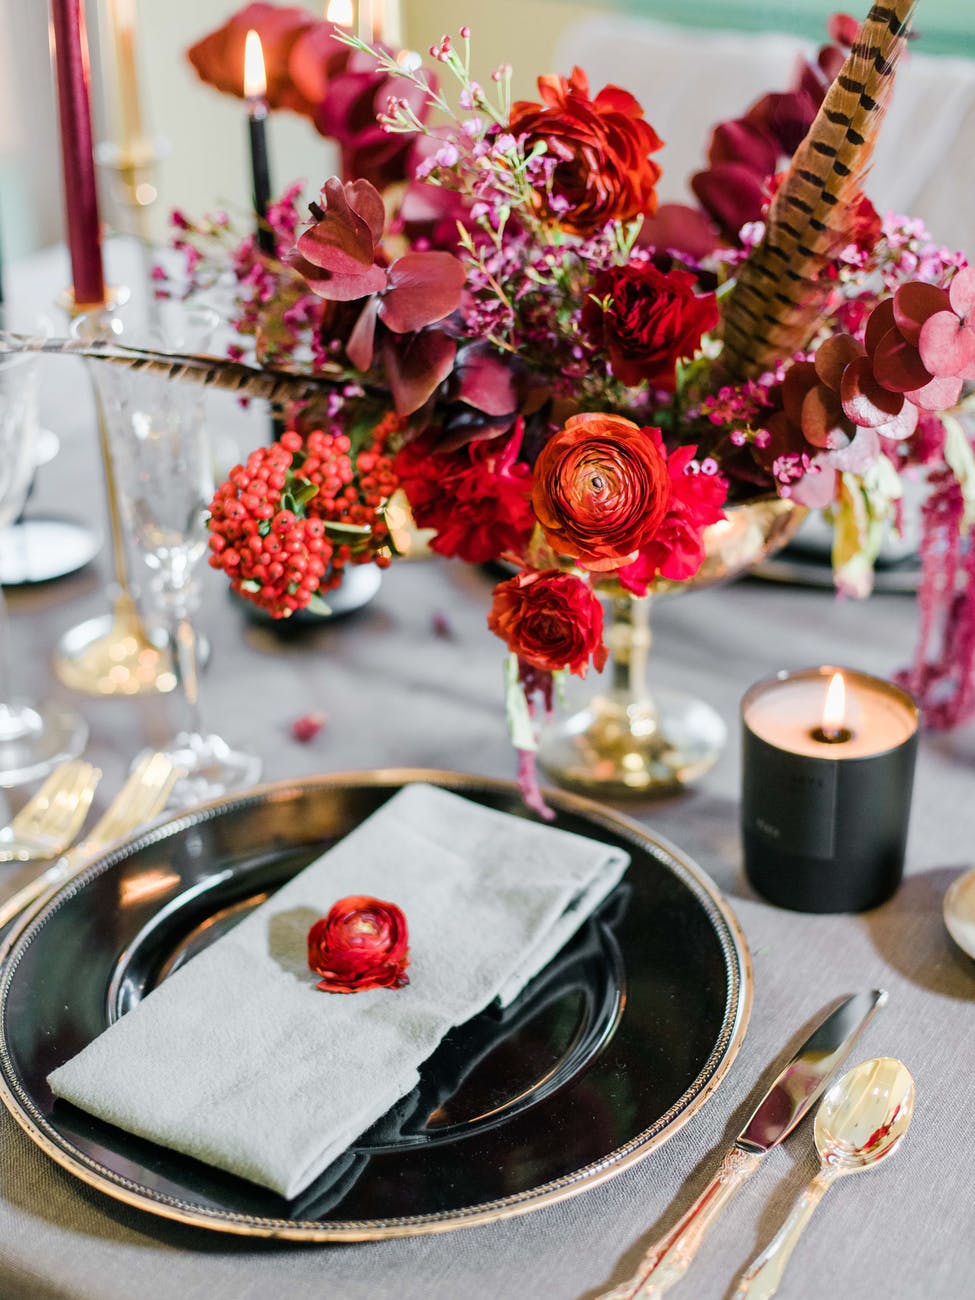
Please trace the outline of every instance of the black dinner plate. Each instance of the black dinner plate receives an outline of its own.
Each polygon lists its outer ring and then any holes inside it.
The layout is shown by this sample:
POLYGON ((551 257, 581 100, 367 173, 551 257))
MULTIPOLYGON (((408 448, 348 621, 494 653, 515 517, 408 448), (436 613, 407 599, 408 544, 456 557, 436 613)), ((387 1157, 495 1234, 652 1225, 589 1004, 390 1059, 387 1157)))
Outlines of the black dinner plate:
POLYGON ((420 1084, 294 1201, 113 1127, 52 1096, 46 1077, 178 968, 410 781, 428 780, 487 806, 527 817, 513 784, 439 772, 389 770, 280 783, 201 807, 152 829, 100 858, 37 911, 9 942, 0 978, 0 1095, 19 1123, 48 1155, 91 1186, 155 1214, 223 1231, 309 1240, 354 1240, 431 1232, 518 1214, 583 1190, 642 1158, 677 1129, 711 1097, 741 1045, 750 1008, 751 976, 745 941, 728 906, 697 865, 638 825, 585 799, 551 792, 557 825, 627 849, 633 861, 623 881, 567 947, 504 1013, 491 1009, 451 1032, 422 1068, 420 1084))

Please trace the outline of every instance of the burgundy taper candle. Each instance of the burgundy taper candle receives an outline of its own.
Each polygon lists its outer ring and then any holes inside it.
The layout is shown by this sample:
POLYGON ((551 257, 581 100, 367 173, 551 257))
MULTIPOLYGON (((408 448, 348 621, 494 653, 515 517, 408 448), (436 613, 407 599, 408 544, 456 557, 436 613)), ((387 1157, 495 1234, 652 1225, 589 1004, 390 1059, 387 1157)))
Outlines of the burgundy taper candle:
POLYGON ((88 48, 80 0, 50 0, 54 37, 54 53, 58 99, 67 240, 70 254, 75 307, 101 305, 105 298, 90 105, 88 48))

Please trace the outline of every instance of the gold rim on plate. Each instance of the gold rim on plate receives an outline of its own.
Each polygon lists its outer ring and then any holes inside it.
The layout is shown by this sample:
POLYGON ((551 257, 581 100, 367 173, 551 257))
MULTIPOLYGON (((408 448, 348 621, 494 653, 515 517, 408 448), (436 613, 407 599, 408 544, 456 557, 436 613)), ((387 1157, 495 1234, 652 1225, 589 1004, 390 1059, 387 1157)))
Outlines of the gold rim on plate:
POLYGON ((136 850, 237 808, 329 789, 397 785, 420 781, 441 785, 459 793, 478 791, 511 796, 517 792, 513 782, 458 773, 420 769, 382 769, 366 772, 349 772, 263 785, 245 795, 221 799, 180 814, 95 860, 85 872, 24 918, 0 949, 0 1099, 33 1142, 50 1158, 82 1182, 130 1206, 187 1225, 250 1237, 311 1242, 365 1241, 430 1234, 499 1221, 551 1205, 595 1187, 643 1159, 686 1124, 716 1092, 741 1047, 751 1013, 753 978, 746 940, 737 918, 710 878, 675 846, 623 815, 580 796, 559 791, 545 791, 555 810, 574 814, 650 849, 662 866, 676 874, 704 906, 722 948, 729 980, 722 1032, 693 1083, 672 1106, 649 1127, 597 1161, 547 1183, 502 1198, 469 1207, 396 1218, 340 1221, 296 1220, 265 1218, 193 1204, 152 1190, 104 1166, 74 1146, 50 1124, 20 1084, 8 1049, 6 1015, 10 982, 31 939, 66 900, 136 850))

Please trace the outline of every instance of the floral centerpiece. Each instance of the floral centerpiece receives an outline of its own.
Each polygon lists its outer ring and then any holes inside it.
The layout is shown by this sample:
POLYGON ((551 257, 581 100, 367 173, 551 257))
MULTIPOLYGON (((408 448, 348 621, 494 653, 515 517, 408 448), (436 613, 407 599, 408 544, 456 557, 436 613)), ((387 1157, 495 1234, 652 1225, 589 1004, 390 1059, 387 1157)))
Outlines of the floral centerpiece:
POLYGON ((340 144, 345 176, 328 178, 302 214, 301 186, 291 186, 266 214, 276 254, 234 234, 225 214, 194 222, 177 213, 177 245, 187 252, 191 293, 207 289, 233 268, 237 333, 231 360, 317 380, 288 410, 287 433, 233 470, 212 501, 211 560, 236 590, 278 618, 311 605, 340 583, 347 564, 391 561, 390 501, 402 491, 438 553, 477 563, 504 558, 513 572, 496 587, 488 624, 509 649, 509 694, 523 788, 537 807, 530 720, 538 703, 550 709, 555 679, 603 665, 602 609, 594 589, 608 578, 639 597, 658 579, 689 580, 703 561, 706 531, 729 504, 775 494, 827 511, 835 525, 834 565, 840 589, 864 596, 885 528, 897 521, 904 474, 926 475, 922 646, 908 680, 940 723, 975 712, 975 548, 962 546, 975 521, 975 461, 958 413, 964 382, 975 377, 975 272, 961 255, 936 247, 913 219, 877 213, 860 188, 914 5, 900 0, 872 11, 862 29, 848 17, 831 20, 830 41, 787 92, 767 95, 712 134, 707 167, 692 180, 699 207, 656 204, 661 141, 632 94, 610 85, 593 94, 583 71, 539 78, 539 100, 510 102, 511 68, 502 65, 483 87, 470 74, 470 30, 430 47, 435 73, 295 10, 253 3, 189 52, 202 78, 239 95, 240 47, 248 27, 263 35, 272 105, 302 112, 340 144), (940 619, 951 655, 929 657, 940 619))

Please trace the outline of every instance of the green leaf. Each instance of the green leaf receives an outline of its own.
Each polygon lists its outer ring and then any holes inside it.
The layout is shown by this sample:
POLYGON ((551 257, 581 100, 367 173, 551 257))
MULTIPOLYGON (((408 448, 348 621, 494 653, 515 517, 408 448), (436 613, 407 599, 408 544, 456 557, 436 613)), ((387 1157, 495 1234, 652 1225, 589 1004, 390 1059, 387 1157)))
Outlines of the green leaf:
POLYGON ((258 593, 261 589, 261 584, 253 579, 244 579, 240 585, 242 590, 251 593, 258 593))
POLYGON ((312 613, 321 616, 327 616, 332 614, 332 609, 322 597, 318 594, 314 592, 306 608, 312 613))
POLYGON ((518 660, 516 655, 510 653, 505 662, 505 695, 507 727, 512 744, 519 750, 536 751, 538 746, 533 725, 523 687, 520 680, 518 660))
POLYGON ((326 534, 342 537, 355 538, 366 538, 370 536, 372 531, 371 526, 328 521, 324 521, 326 534))
POLYGON ((293 491, 288 494, 294 504, 289 507, 297 512, 303 506, 317 495, 319 491, 319 485, 315 484, 304 478, 295 478, 293 482, 293 491))

